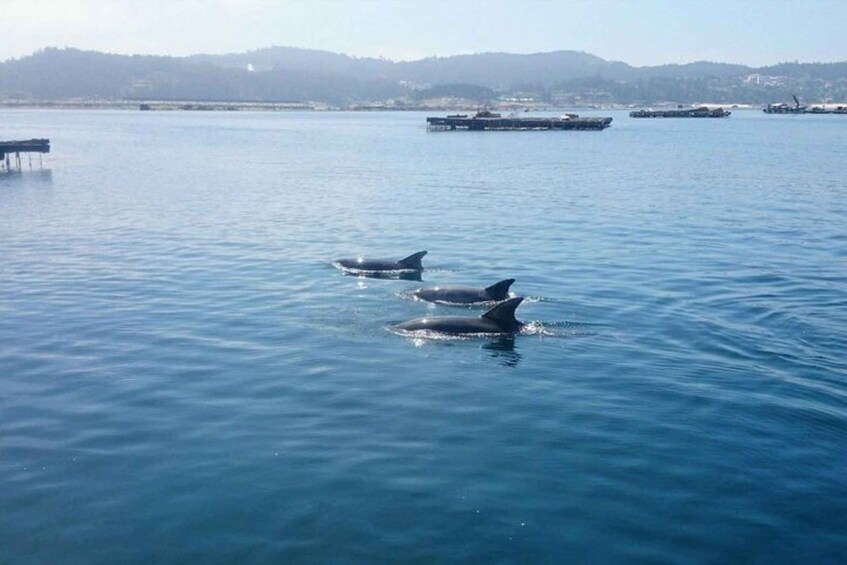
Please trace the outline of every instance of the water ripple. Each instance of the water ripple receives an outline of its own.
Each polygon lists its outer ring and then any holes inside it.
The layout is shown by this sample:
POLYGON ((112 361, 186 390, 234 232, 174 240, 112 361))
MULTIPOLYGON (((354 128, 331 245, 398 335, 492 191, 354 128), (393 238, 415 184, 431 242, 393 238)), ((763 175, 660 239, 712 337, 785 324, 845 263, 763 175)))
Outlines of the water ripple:
POLYGON ((782 119, 740 110, 724 123, 643 123, 615 113, 615 125, 601 134, 426 134, 421 113, 145 113, 0 110, 0 117, 12 138, 36 128, 52 131, 51 175, 0 179, 0 542, 0 559, 18 563, 73 562, 263 561, 276 562, 415 561, 558 562, 564 554, 576 561, 785 561, 838 562, 845 550, 847 399, 847 299, 843 223, 847 202, 841 130, 826 120, 782 119), (461 284, 515 277, 525 329, 517 335, 452 340, 397 336, 384 330, 389 323, 458 308, 400 299, 422 284, 414 280, 348 276, 328 261, 356 249, 378 257, 427 248, 426 284, 461 284))

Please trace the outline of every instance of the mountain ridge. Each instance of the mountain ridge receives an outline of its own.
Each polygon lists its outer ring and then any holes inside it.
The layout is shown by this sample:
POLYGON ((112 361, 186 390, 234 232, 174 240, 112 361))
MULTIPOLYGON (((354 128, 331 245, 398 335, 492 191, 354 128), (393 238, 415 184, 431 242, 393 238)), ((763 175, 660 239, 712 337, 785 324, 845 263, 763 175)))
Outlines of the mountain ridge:
MULTIPOLYGON (((445 85, 459 85, 461 93, 476 92, 484 96, 522 94, 549 102, 641 104, 669 101, 684 103, 702 99, 752 103, 784 98, 793 91, 805 99, 847 97, 847 62, 815 63, 788 62, 757 68, 738 64, 706 61, 636 67, 620 61, 610 61, 583 51, 565 50, 525 54, 498 52, 432 57, 411 61, 394 61, 369 57, 355 57, 330 51, 278 46, 272 46, 244 52, 217 55, 199 54, 182 57, 155 55, 122 55, 76 49, 48 47, 28 56, 0 62, 0 99, 27 99, 96 98, 113 100, 146 98, 249 101, 315 101, 339 106, 385 100, 420 100, 419 92, 445 85)), ((449 98, 450 90, 434 88, 449 98)))

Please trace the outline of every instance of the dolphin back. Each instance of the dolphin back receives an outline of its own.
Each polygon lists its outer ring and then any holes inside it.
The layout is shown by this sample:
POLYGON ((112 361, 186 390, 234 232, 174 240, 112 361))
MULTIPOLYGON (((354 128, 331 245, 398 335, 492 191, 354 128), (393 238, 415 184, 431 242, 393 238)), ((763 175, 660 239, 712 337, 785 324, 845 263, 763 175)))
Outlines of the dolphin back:
POLYGON ((523 297, 515 297, 500 303, 485 312, 481 317, 492 321, 505 329, 513 329, 523 325, 515 317, 515 311, 524 299, 523 297))
POLYGON ((486 288, 485 291, 493 300, 505 300, 508 296, 509 288, 515 281, 515 279, 505 279, 486 288))
POLYGON ((421 259, 428 253, 424 250, 413 254, 397 262, 401 266, 407 269, 422 270, 423 268, 421 259))

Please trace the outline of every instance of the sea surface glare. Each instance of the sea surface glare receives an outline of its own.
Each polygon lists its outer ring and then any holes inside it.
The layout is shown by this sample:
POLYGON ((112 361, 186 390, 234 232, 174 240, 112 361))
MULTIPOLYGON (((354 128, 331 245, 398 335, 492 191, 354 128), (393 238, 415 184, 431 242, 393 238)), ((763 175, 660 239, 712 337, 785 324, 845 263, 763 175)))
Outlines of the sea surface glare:
POLYGON ((12 564, 76 563, 845 563, 847 551, 847 119, 837 116, 771 116, 737 109, 729 119, 634 120, 622 112, 582 112, 615 117, 604 132, 427 132, 423 113, 241 113, 24 110, 0 110, 0 139, 50 137, 44 170, 0 176, 0 562, 12 564), (516 313, 530 327, 512 339, 427 340, 397 336, 387 326, 426 315, 476 315, 480 310, 437 306, 404 298, 403 292, 436 283, 485 286, 514 276, 513 293, 529 297, 516 313), (333 259, 358 255, 398 259, 425 248, 423 282, 350 277, 332 266, 333 259))

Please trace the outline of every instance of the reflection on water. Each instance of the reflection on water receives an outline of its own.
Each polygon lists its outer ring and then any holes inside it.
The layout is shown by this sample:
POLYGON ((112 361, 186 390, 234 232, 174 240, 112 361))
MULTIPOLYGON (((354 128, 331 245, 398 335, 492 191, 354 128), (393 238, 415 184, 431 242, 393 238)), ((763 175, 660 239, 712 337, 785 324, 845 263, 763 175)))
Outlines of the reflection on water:
POLYGON ((0 169, 0 182, 6 183, 21 182, 53 183, 52 169, 22 170, 10 170, 0 169))
POLYGON ((485 350, 504 367, 516 367, 524 356, 516 350, 514 335, 501 334, 497 335, 471 334, 454 334, 442 333, 429 330, 404 330, 391 326, 386 326, 388 331, 397 335, 408 338, 416 347, 420 348, 428 346, 432 347, 453 346, 460 343, 474 344, 482 340, 481 348, 485 350))
POLYGON ((356 271, 344 270, 344 274, 348 276, 353 276, 359 278, 385 279, 394 280, 416 281, 418 282, 423 281, 421 271, 356 271))
POLYGON ((515 340, 514 336, 500 336, 485 343, 482 347, 490 352, 492 357, 498 359, 501 365, 511 367, 516 367, 523 357, 515 348, 515 340))

